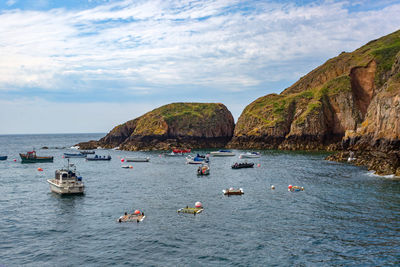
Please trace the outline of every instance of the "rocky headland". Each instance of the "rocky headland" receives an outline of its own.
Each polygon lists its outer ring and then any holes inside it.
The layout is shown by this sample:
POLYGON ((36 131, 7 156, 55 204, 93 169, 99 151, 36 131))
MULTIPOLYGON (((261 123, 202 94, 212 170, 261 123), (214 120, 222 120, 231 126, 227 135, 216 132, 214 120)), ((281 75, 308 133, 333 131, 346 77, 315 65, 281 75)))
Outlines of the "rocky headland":
POLYGON ((400 103, 400 31, 398 31, 373 41, 350 53, 343 52, 338 56, 329 60, 324 64, 312 71, 280 94, 271 94, 259 98, 245 108, 236 125, 233 139, 228 146, 235 148, 281 149, 296 150, 330 150, 339 152, 327 158, 331 160, 347 161, 350 151, 355 152, 355 158, 352 162, 359 165, 365 165, 381 174, 400 173, 399 165, 400 103))
POLYGON ((351 162, 358 165, 364 165, 380 174, 400 174, 400 30, 371 42, 352 52, 344 52, 310 72, 280 94, 271 94, 258 98, 244 109, 235 126, 233 118, 228 109, 222 104, 188 103, 175 103, 163 106, 116 127, 102 139, 78 144, 83 150, 100 146, 106 148, 118 147, 125 150, 165 150, 175 147, 203 148, 224 147, 243 149, 321 150, 335 151, 328 159, 338 161, 347 161, 351 150, 354 157, 351 162))
POLYGON ((167 150, 173 148, 209 148, 224 147, 232 139, 234 128, 234 120, 232 115, 225 105, 218 103, 172 103, 153 110, 133 120, 117 126, 113 129, 104 137, 97 141, 91 141, 78 144, 81 149, 92 149, 97 147, 110 148, 118 147, 122 150, 129 150, 133 151, 142 150, 167 150))

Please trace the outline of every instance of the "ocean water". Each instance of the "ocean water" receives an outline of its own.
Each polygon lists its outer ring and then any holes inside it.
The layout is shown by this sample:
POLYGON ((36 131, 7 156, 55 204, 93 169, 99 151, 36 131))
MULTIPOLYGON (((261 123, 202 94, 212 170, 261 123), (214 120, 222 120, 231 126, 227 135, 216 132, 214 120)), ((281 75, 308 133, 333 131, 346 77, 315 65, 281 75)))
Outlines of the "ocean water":
MULTIPOLYGON (((324 161, 325 153, 262 151, 262 158, 250 160, 261 167, 235 170, 230 168, 242 151, 236 151, 236 157, 210 158, 211 175, 199 178, 196 173, 197 166, 185 164, 184 157, 162 157, 160 152, 132 152, 108 150, 96 150, 97 155, 112 155, 111 162, 89 162, 82 159, 72 159, 82 177, 86 187, 86 195, 61 197, 50 192, 46 179, 53 178, 55 170, 65 165, 64 152, 72 152, 71 146, 79 142, 101 138, 104 134, 53 135, 0 135, 0 154, 9 155, 8 161, 0 161, 0 266, 106 266, 111 265, 142 266, 333 266, 383 266, 400 264, 400 180, 372 175, 365 169, 345 164, 324 161), (55 157, 54 163, 30 164, 21 164, 18 153, 25 152, 35 147, 38 155, 51 155, 55 157), (117 218, 126 211, 130 212, 139 208, 147 217, 142 223, 116 223, 117 218), (133 155, 150 157, 150 163, 129 163, 133 169, 122 169, 120 158, 133 155), (196 216, 176 213, 178 209, 187 205, 193 206, 196 201, 202 201, 205 210, 196 216), (230 187, 242 187, 245 193, 241 196, 223 196, 222 190, 230 187), (306 191, 294 193, 286 191, 289 184, 303 186, 306 191), (43 168, 43 172, 36 171, 38 167, 43 168), (275 191, 269 188, 275 184, 275 191), (43 145, 51 149, 44 150, 43 145)), ((211 151, 195 151, 203 154, 211 151)))

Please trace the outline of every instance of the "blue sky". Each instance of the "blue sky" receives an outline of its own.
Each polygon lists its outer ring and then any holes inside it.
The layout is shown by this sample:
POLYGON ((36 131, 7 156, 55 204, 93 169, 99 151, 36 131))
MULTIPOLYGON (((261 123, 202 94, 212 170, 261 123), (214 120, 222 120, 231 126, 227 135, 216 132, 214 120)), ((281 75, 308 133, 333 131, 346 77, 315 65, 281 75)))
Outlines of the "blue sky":
POLYGON ((285 0, 277 1, 180 1, 133 1, 79 0, 61 1, 39 0, 33 1, 7 0, 0 3, 0 134, 27 133, 107 132, 117 125, 167 103, 176 102, 220 102, 225 104, 237 119, 244 107, 259 97, 267 94, 280 92, 313 69, 343 51, 352 51, 371 40, 400 29, 400 0, 362 1, 291 1, 285 0))

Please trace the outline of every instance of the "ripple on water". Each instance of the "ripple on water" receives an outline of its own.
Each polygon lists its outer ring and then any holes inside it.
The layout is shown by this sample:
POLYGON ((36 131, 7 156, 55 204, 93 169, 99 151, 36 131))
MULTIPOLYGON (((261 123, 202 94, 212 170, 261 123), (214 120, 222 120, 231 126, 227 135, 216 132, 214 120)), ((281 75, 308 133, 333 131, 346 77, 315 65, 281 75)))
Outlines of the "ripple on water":
MULTIPOLYGON (((159 157, 160 152, 131 152, 102 150, 97 152, 102 155, 110 154, 114 158, 107 163, 89 162, 82 159, 73 159, 85 182, 86 192, 84 196, 61 197, 50 192, 45 179, 54 176, 54 170, 64 165, 61 155, 69 149, 40 150, 41 154, 55 155, 54 163, 41 166, 45 171, 37 172, 38 165, 23 164, 11 161, 1 162, 0 175, 3 181, 0 191, 0 264, 40 266, 69 265, 105 266, 109 265, 182 266, 210 266, 233 265, 243 266, 336 265, 398 265, 400 230, 400 180, 371 175, 363 168, 325 161, 325 154, 269 151, 262 151, 263 156, 253 161, 261 166, 251 169, 233 170, 229 168, 238 158, 211 158, 211 175, 199 178, 196 174, 197 166, 186 165, 183 157, 175 158, 159 157), (117 218, 126 211, 130 212, 138 208, 146 213, 147 218, 141 223, 116 223, 117 218), (120 159, 128 155, 150 156, 150 163, 132 163, 134 169, 122 169, 120 159), (206 209, 200 215, 177 214, 176 210, 187 205, 193 206, 196 201, 201 201, 206 209), (230 187, 243 187, 245 194, 241 196, 223 196, 222 190, 230 187), (288 184, 304 186, 306 191, 295 193, 287 192, 288 184), (270 190, 272 183, 277 189, 270 190)), ((46 145, 50 147, 68 147, 81 141, 99 138, 103 135, 39 135, 30 137, 12 136, 0 136, 0 146, 10 158, 18 158, 18 153, 46 145)), ((198 151, 203 154, 211 151, 198 151)))

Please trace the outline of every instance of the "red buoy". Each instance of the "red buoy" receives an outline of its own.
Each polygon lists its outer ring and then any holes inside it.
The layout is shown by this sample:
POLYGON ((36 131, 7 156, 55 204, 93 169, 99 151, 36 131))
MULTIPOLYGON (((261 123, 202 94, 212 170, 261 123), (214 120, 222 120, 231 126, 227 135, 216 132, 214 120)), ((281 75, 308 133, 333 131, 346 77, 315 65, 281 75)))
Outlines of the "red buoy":
POLYGON ((135 215, 139 215, 141 212, 139 210, 135 210, 134 213, 135 215))

